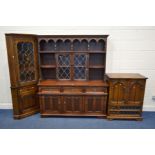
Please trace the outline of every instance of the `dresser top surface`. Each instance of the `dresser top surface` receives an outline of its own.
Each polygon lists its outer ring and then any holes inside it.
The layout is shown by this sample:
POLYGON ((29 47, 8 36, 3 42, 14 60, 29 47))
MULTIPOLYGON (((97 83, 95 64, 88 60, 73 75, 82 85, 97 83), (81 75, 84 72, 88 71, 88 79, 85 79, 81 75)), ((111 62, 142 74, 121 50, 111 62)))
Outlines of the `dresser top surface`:
POLYGON ((76 81, 62 80, 43 80, 45 81, 40 81, 38 84, 38 86, 103 86, 108 87, 108 84, 105 82, 100 80, 88 81, 76 81))
POLYGON ((140 74, 136 73, 106 73, 107 77, 111 79, 148 79, 146 77, 140 74))

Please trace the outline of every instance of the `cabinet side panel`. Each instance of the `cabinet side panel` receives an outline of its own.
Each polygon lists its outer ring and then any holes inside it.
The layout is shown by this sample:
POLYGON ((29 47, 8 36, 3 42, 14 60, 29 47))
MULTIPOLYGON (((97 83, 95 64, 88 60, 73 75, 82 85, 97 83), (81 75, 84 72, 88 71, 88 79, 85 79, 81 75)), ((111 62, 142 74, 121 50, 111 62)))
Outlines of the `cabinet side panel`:
POLYGON ((18 88, 11 88, 12 98, 13 105, 13 109, 14 117, 16 115, 20 115, 21 112, 19 106, 19 99, 18 98, 19 96, 18 92, 18 88))
POLYGON ((16 66, 15 57, 13 42, 14 41, 12 37, 10 36, 6 36, 7 53, 8 57, 8 61, 9 67, 10 77, 11 87, 16 87, 18 85, 17 82, 17 78, 16 74, 17 76, 16 72, 17 74, 16 66))

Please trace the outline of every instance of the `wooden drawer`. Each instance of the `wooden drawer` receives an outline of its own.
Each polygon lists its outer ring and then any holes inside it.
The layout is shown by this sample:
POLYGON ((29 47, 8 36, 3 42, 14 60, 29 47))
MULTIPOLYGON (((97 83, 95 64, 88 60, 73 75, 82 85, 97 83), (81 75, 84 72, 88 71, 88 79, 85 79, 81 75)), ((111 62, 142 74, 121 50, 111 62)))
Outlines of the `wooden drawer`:
POLYGON ((31 92, 35 93, 37 89, 35 86, 30 86, 32 87, 23 87, 19 89, 19 93, 20 95, 29 94, 31 92))
POLYGON ((60 87, 40 87, 39 90, 39 92, 44 92, 47 93, 45 92, 52 93, 60 93, 61 89, 60 87))
POLYGON ((87 87, 86 90, 86 92, 100 92, 107 93, 107 88, 101 87, 87 87))
POLYGON ((81 87, 63 87, 62 90, 63 93, 81 93, 85 92, 85 89, 81 87))

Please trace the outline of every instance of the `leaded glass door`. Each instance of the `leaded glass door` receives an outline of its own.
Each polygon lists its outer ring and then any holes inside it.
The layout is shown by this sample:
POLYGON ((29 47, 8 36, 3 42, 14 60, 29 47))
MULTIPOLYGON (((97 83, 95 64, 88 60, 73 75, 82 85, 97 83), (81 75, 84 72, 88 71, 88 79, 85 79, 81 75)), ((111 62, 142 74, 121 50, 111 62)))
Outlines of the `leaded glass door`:
POLYGON ((88 79, 88 61, 88 54, 82 53, 61 53, 60 55, 60 53, 56 55, 57 66, 57 70, 56 72, 58 81, 59 80, 84 80, 88 79))
POLYGON ((58 81, 59 80, 70 80, 71 78, 71 62, 70 64, 71 60, 71 57, 69 53, 63 53, 61 54, 57 54, 56 57, 57 61, 56 59, 57 63, 57 70, 56 72, 58 81))
POLYGON ((22 38, 17 38, 15 41, 16 61, 17 59, 17 76, 19 85, 23 86, 27 85, 36 84, 37 80, 38 80, 37 57, 36 42, 34 37, 24 37, 22 38))
POLYGON ((88 55, 84 53, 75 53, 74 56, 74 80, 86 80, 87 78, 87 74, 88 76, 87 71, 87 67, 88 69, 87 64, 88 61, 87 60, 88 55))

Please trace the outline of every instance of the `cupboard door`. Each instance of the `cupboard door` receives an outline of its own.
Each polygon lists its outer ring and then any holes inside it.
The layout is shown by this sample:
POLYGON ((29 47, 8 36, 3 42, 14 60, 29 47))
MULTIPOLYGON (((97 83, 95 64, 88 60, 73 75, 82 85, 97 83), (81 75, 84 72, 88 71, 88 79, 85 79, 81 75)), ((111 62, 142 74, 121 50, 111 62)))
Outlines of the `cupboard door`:
POLYGON ((118 81, 114 81, 110 82, 110 90, 109 95, 110 93, 109 99, 110 105, 122 105, 126 103, 127 97, 127 82, 122 80, 119 81, 118 79, 118 81))
POLYGON ((60 53, 62 54, 57 54, 56 57, 56 64, 57 66, 56 71, 56 75, 58 80, 70 80, 71 78, 71 62, 70 64, 71 60, 70 55, 69 53, 60 53))
POLYGON ((74 67, 73 71, 74 69, 73 75, 74 75, 73 79, 76 80, 84 80, 88 79, 88 71, 87 73, 88 69, 88 54, 82 53, 78 54, 80 53, 75 53, 74 56, 74 67))
POLYGON ((6 38, 7 48, 8 57, 9 69, 10 73, 11 87, 28 86, 34 84, 36 84, 38 79, 38 67, 37 44, 37 40, 35 35, 14 34, 6 34, 6 38))
POLYGON ((38 68, 37 55, 36 42, 35 38, 31 37, 25 37, 21 38, 16 38, 15 40, 14 47, 15 53, 15 57, 17 64, 17 76, 18 82, 20 86, 24 86, 33 84, 37 84, 36 83, 38 79, 38 68))
POLYGON ((57 114, 61 113, 61 97, 59 96, 48 95, 44 95, 39 97, 40 106, 41 114, 57 114))
POLYGON ((85 112, 87 113, 91 113, 98 114, 96 113, 102 114, 106 114, 106 108, 107 100, 107 96, 86 96, 85 99, 85 112))
POLYGON ((131 80, 133 81, 129 81, 129 85, 128 90, 129 88, 128 93, 129 91, 128 96, 128 104, 133 105, 141 105, 143 102, 144 95, 145 85, 145 80, 131 80))
POLYGON ((28 87, 19 89, 19 109, 21 117, 27 116, 33 114, 37 112, 39 112, 39 108, 38 99, 37 94, 36 96, 37 89, 34 85, 33 87, 28 87))
POLYGON ((64 96, 63 98, 64 112, 65 113, 74 113, 72 114, 77 113, 82 113, 83 109, 82 105, 83 103, 83 97, 81 96, 64 96))

